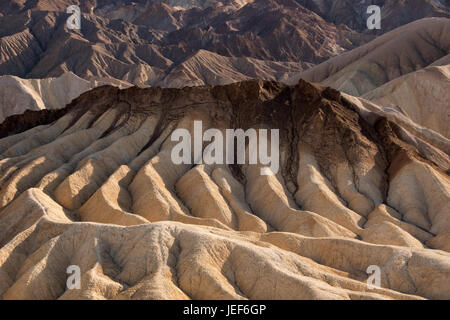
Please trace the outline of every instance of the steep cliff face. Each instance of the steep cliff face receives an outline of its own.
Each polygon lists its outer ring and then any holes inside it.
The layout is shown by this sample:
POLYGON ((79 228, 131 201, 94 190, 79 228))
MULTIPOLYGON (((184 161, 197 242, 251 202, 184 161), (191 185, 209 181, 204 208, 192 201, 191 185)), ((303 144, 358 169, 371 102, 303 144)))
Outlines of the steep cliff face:
POLYGON ((0 234, 0 295, 4 298, 43 298, 250 299, 292 298, 297 299, 409 299, 450 297, 450 189, 448 144, 432 135, 418 135, 415 127, 405 127, 394 121, 333 89, 302 81, 291 87, 276 82, 248 81, 223 86, 176 89, 100 87, 83 94, 63 110, 30 112, 3 123, 0 144, 0 228, 5 231, 0 234), (264 164, 175 164, 170 156, 177 143, 170 138, 175 129, 185 129, 194 136, 195 121, 202 120, 203 129, 279 129, 280 171, 271 175, 260 175, 264 164), (65 272, 68 265, 78 265, 82 272, 81 290, 66 290, 65 272), (371 265, 380 266, 382 289, 368 290, 366 270, 371 265))

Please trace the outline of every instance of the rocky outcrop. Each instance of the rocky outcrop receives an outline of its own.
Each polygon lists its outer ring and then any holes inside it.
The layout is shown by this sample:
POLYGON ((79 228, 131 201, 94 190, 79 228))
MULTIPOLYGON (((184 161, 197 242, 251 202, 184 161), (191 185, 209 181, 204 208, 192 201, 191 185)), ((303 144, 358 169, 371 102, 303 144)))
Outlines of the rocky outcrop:
POLYGON ((277 82, 246 81, 223 86, 176 89, 138 88, 121 89, 106 86, 84 93, 67 107, 49 117, 44 111, 34 111, 34 118, 43 115, 40 126, 30 127, 25 119, 23 128, 11 127, 16 134, 7 134, 0 142, 0 207, 0 287, 2 299, 333 299, 449 299, 450 253, 446 244, 450 227, 450 199, 449 156, 438 147, 433 137, 414 137, 414 131, 389 120, 382 114, 353 102, 336 90, 303 81, 292 87, 277 82), (280 170, 275 174, 261 175, 264 163, 235 165, 205 164, 175 164, 171 159, 171 152, 176 143, 170 136, 175 129, 184 129, 193 134, 194 120, 202 120, 203 128, 280 129, 280 170), (67 290, 66 270, 69 265, 78 265, 82 273, 81 290, 67 290), (373 264, 381 268, 381 288, 368 290, 366 269, 373 264))

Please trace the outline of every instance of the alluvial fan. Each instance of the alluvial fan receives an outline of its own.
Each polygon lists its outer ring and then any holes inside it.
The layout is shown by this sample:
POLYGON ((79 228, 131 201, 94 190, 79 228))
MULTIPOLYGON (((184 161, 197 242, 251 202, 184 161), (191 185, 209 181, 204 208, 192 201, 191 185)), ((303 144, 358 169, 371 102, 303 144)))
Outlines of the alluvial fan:
POLYGON ((30 111, 7 119, 0 127, 0 240, 0 296, 4 299, 359 299, 450 299, 450 146, 446 140, 406 127, 364 107, 364 102, 353 101, 338 91, 301 80, 295 87, 269 81, 248 81, 222 86, 210 86, 179 89, 99 87, 85 93, 61 110, 30 111), (203 129, 279 129, 280 166, 277 174, 261 175, 262 164, 174 164, 171 153, 178 142, 172 139, 173 131, 182 129, 194 136, 195 121, 202 121, 203 129), (73 264, 80 267, 82 277, 80 290, 67 290, 66 269, 73 264), (369 288, 366 283, 369 266, 378 266, 381 271, 381 287, 369 288))

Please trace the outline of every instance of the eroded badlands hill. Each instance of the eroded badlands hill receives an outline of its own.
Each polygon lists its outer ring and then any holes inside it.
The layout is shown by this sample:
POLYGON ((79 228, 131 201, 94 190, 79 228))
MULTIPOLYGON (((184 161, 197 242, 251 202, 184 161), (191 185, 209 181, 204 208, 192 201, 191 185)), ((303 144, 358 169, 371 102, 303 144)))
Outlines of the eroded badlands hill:
POLYGON ((393 80, 378 88, 368 92, 363 97, 379 105, 389 107, 396 108, 415 122, 423 126, 434 130, 448 139, 450 136, 450 64, 442 66, 431 66, 421 70, 414 72, 393 80))
POLYGON ((397 118, 403 118, 402 122, 411 126, 419 125, 432 130, 448 139, 450 127, 450 105, 449 101, 450 73, 450 20, 441 18, 431 18, 420 20, 398 28, 379 37, 365 45, 340 55, 287 80, 286 83, 295 84, 299 77, 306 80, 320 83, 325 86, 330 86, 351 95, 361 97, 372 102, 380 107, 385 114, 389 114, 397 118))
POLYGON ((413 128, 404 128, 358 103, 353 104, 337 91, 302 81, 293 88, 274 82, 248 81, 225 86, 176 89, 100 87, 82 95, 63 110, 28 112, 2 124, 4 138, 0 140, 0 296, 4 299, 68 299, 72 298, 107 299, 390 299, 450 299, 450 189, 448 140, 438 142, 433 135, 417 136, 413 128), (277 175, 260 175, 261 165, 176 165, 171 161, 172 142, 170 136, 176 128, 185 128, 192 133, 194 120, 202 120, 204 128, 255 128, 280 129, 280 170, 277 175), (81 266, 82 282, 80 290, 66 290, 66 268, 71 265, 81 266), (380 266, 382 288, 368 290, 366 269, 371 265, 380 266))
POLYGON ((68 72, 57 78, 35 79, 23 79, 13 76, 0 76, 0 123, 12 115, 21 114, 27 110, 59 109, 64 107, 82 93, 99 86, 104 85, 114 85, 123 88, 131 86, 131 84, 110 78, 85 80, 70 72, 68 72))
POLYGON ((0 4, 0 75, 13 75, 23 78, 38 78, 57 77, 69 71, 85 79, 93 77, 107 77, 125 81, 138 85, 155 85, 178 86, 183 79, 182 86, 197 84, 200 78, 211 85, 229 83, 255 77, 279 81, 339 53, 356 46, 374 37, 369 35, 362 35, 343 26, 337 26, 324 21, 321 17, 292 0, 216 1, 134 1, 62 1, 58 0, 38 1, 20 1, 8 0, 8 5, 0 4), (70 15, 66 13, 67 6, 79 4, 82 11, 81 30, 67 30, 66 21, 70 15), (209 62, 204 69, 191 68, 192 62, 200 56, 209 62), (182 78, 178 79, 180 69, 190 69, 182 78), (168 80, 174 78, 179 82, 172 83, 168 80), (223 66, 218 70, 215 65, 223 66), (216 78, 210 76, 216 73, 216 78))
MULTIPOLYGON (((441 66, 450 64, 450 19, 440 18, 429 18, 419 20, 391 31, 360 47, 333 58, 302 73, 301 78, 309 81, 318 82, 356 96, 362 95, 386 83, 409 73, 417 71, 430 66, 441 66)), ((298 80, 294 77, 293 82, 298 80)))
POLYGON ((450 18, 450 0, 410 0, 406 1, 390 0, 375 1, 369 0, 351 1, 353 0, 297 0, 300 4, 317 13, 327 20, 336 24, 344 24, 355 30, 368 33, 374 32, 367 29, 366 23, 368 17, 364 14, 369 6, 375 4, 380 6, 382 15, 382 25, 381 29, 375 31, 381 34, 418 19, 435 16, 450 18))

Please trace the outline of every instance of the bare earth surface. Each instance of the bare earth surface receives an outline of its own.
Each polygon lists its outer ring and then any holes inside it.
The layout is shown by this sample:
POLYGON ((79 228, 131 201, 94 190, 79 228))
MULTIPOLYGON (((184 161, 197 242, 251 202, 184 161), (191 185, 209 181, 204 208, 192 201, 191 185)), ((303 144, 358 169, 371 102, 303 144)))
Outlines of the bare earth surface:
POLYGON ((450 299, 450 0, 359 0, 9 0, 0 2, 0 299, 446 299, 450 299), (171 153, 178 142, 170 139, 176 129, 186 129, 193 137, 195 120, 201 120, 205 129, 280 129, 280 171, 271 175, 260 175, 269 169, 264 165, 173 164, 171 153), (374 2, 382 8, 382 30, 367 30, 367 8, 374 2), (81 30, 68 30, 66 8, 73 4, 81 6, 81 30), (81 268, 81 290, 67 289, 67 267, 75 265, 81 268), (367 287, 369 266, 381 268, 381 288, 367 287))
POLYGON ((68 71, 58 78, 34 79, 23 79, 13 76, 0 76, 0 123, 10 116, 23 113, 27 110, 60 109, 63 108, 82 93, 99 86, 106 85, 113 85, 123 88, 131 86, 131 84, 110 78, 85 80, 68 71))
POLYGON ((175 89, 101 87, 83 94, 63 110, 30 111, 2 124, 0 148, 0 296, 4 299, 407 299, 450 299, 450 213, 449 140, 425 131, 418 125, 404 125, 401 118, 388 116, 369 102, 303 81, 292 88, 277 82, 247 81, 224 86, 175 89), (279 174, 266 176, 260 174, 261 165, 175 165, 171 160, 172 142, 169 135, 178 127, 193 132, 193 120, 202 120, 205 128, 279 128, 281 157, 279 174), (71 265, 81 266, 82 282, 80 290, 66 290, 66 268, 71 265), (381 289, 368 290, 366 270, 371 264, 381 267, 381 289))
POLYGON ((391 31, 360 47, 340 55, 286 80, 285 83, 294 84, 300 78, 334 88, 365 100, 364 104, 373 103, 369 109, 379 108, 386 116, 400 120, 403 126, 411 127, 418 125, 427 129, 419 129, 419 131, 431 130, 442 136, 441 140, 447 140, 450 136, 450 40, 450 19, 438 18, 429 18, 416 21, 391 31))
POLYGON ((159 85, 178 86, 183 79, 183 85, 194 85, 198 79, 203 79, 210 84, 223 84, 224 78, 228 83, 256 77, 269 80, 281 80, 339 53, 357 46, 375 37, 370 35, 363 35, 344 26, 335 26, 293 0, 224 1, 222 6, 215 1, 163 1, 114 1, 48 1, 8 1, 9 5, 0 6, 0 52, 1 58, 0 75, 14 75, 23 78, 38 78, 57 77, 69 71, 85 79, 92 77, 109 77, 139 85, 159 85), (79 4, 82 12, 81 30, 67 30, 66 21, 70 15, 65 12, 69 4, 79 4), (186 68, 194 73, 172 83, 167 80, 175 77, 186 68), (209 60, 204 69, 192 69, 192 60, 209 60), (227 64, 223 70, 210 66, 227 64), (217 74, 215 79, 210 72, 217 74))
MULTIPOLYGON (((111 78, 139 85, 175 87, 209 84, 218 85, 254 78, 283 82, 304 70, 372 40, 377 36, 422 18, 438 17, 448 22, 450 4, 448 0, 411 0, 407 2, 392 0, 380 2, 383 24, 381 30, 368 30, 366 26, 367 8, 373 1, 325 0, 213 0, 204 1, 192 0, 116 0, 38 0, 34 1, 6 0, 0 4, 0 75, 12 75, 24 78, 39 78, 58 77, 68 71, 86 80, 92 77, 111 78), (81 30, 68 30, 65 23, 70 15, 65 12, 69 5, 79 5, 82 12, 81 30)), ((434 41, 427 41, 429 31, 434 35, 437 31, 423 30, 418 34, 428 46, 433 46, 434 41)), ((409 34, 416 34, 416 30, 410 30, 409 34)), ((401 41, 409 41, 409 36, 401 41)), ((450 32, 443 30, 444 35, 450 32)))

